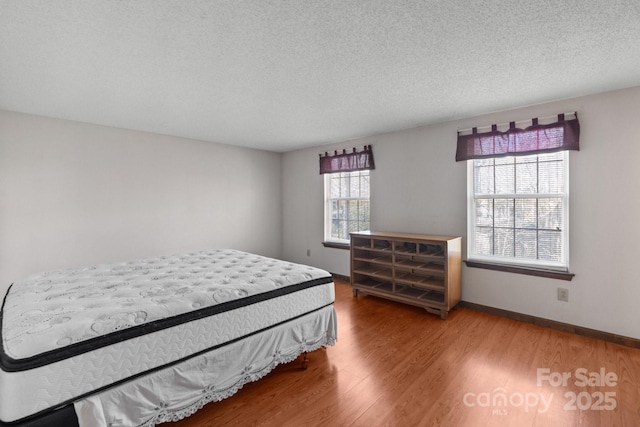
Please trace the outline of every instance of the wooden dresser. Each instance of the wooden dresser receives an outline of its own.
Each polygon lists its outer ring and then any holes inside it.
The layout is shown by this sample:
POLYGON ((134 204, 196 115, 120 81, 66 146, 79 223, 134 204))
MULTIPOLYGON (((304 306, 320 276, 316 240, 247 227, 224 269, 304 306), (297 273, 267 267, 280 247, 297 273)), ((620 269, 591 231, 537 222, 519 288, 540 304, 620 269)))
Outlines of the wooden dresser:
POLYGON ((351 274, 350 281, 355 298, 359 293, 372 295, 422 307, 430 313, 439 314, 442 319, 446 319, 450 310, 454 308, 461 298, 461 237, 387 232, 364 231, 351 234, 351 274))

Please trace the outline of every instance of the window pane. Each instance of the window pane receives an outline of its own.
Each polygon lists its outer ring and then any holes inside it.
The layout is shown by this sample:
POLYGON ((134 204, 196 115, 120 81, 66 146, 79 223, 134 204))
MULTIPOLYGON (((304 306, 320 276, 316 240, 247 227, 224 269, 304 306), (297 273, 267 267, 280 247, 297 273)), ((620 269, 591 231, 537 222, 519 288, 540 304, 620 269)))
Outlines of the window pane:
POLYGON ((496 165, 495 170, 495 194, 515 194, 515 164, 507 164, 505 165, 496 165))
POLYGON ((350 197, 360 197, 360 178, 358 174, 357 176, 353 176, 350 180, 350 197))
POLYGON ((339 219, 339 202, 335 200, 331 201, 331 212, 330 210, 331 218, 332 220, 336 220, 339 219))
POLYGON ((348 221, 347 223, 347 227, 348 233, 355 232, 359 231, 358 224, 360 223, 356 220, 354 221, 348 221))
POLYGON ((541 162, 539 164, 539 176, 540 186, 539 193, 545 193, 560 194, 564 192, 564 169, 562 161, 554 160, 541 162))
POLYGON ((525 199, 515 199, 515 227, 520 228, 533 229, 537 228, 537 199, 533 198, 529 198, 525 199))
POLYGON ((538 227, 541 229, 552 229, 558 231, 562 230, 563 207, 561 198, 542 198, 538 200, 538 214, 539 222, 538 227))
POLYGON ((358 217, 358 209, 359 201, 357 200, 349 200, 348 203, 348 210, 346 219, 350 221, 355 220, 357 221, 358 217))
POLYGON ((476 253, 479 255, 493 255, 493 227, 475 227, 475 243, 476 253))
MULTIPOLYGON (((539 161, 543 162, 544 161, 563 161, 565 157, 565 152, 561 152, 546 153, 540 154, 537 156, 539 160, 539 161)), ((533 156, 527 156, 530 157, 535 157, 533 156)))
MULTIPOLYGON (((370 216, 370 202, 367 200, 360 200, 359 203, 358 219, 360 222, 364 222, 368 224, 370 220, 369 218, 370 216)), ((367 228, 363 228, 368 230, 368 225, 367 228)))
POLYGON ((347 216, 348 211, 347 202, 346 200, 338 200, 338 218, 341 220, 345 220, 347 216))
POLYGON ((533 163, 537 163, 538 161, 538 155, 525 155, 523 156, 516 156, 514 157, 515 161, 516 164, 533 163))
POLYGON ((537 193, 537 163, 529 161, 531 162, 520 163, 516 164, 516 193, 521 194, 528 194, 537 193))
POLYGON ((485 166, 481 167, 475 167, 474 169, 475 175, 474 179, 475 191, 476 194, 494 194, 494 170, 493 166, 485 166))
POLYGON ((510 228, 495 228, 495 239, 494 243, 495 249, 495 255, 506 257, 514 257, 514 229, 510 228))
POLYGON ((495 162, 496 161, 492 158, 483 158, 479 159, 475 159, 474 162, 474 166, 478 167, 483 166, 493 166, 495 162))
POLYGON ((338 198, 340 195, 340 188, 341 178, 338 176, 333 176, 336 174, 332 174, 330 180, 330 192, 329 197, 332 199, 338 198))
POLYGON ((369 177, 370 179, 368 172, 366 174, 362 174, 360 178, 360 194, 359 196, 364 198, 368 198, 370 197, 369 192, 370 184, 369 177))
POLYGON ((344 222, 339 220, 333 220, 332 222, 331 237, 334 238, 342 238, 345 234, 344 226, 344 222))
POLYGON ((349 190, 350 179, 348 175, 344 176, 342 176, 340 180, 340 197, 350 197, 349 190))
POLYGON ((515 256, 520 258, 537 259, 537 232, 534 230, 515 230, 515 239, 516 243, 515 250, 515 256))
POLYGON ((493 226, 493 199, 476 199, 476 225, 481 226, 493 226))
POLYGON ((515 163, 515 157, 511 156, 506 156, 504 157, 498 157, 494 159, 495 166, 496 165, 511 165, 515 163))
POLYGON ((495 206, 494 213, 495 216, 494 221, 494 227, 514 227, 514 199, 497 199, 493 201, 495 206))
POLYGON ((538 255, 539 259, 557 262, 561 261, 561 238, 562 236, 560 231, 540 231, 538 234, 538 255))

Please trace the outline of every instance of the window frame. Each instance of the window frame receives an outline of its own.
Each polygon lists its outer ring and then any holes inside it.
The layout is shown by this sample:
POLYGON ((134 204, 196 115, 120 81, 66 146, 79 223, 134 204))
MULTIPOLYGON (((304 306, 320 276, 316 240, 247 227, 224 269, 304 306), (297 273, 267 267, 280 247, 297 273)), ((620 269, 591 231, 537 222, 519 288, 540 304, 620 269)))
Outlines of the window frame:
MULTIPOLYGON (((371 201, 371 177, 370 170, 366 169, 365 170, 343 171, 324 174, 324 243, 326 247, 338 247, 342 246, 347 247, 350 245, 350 238, 344 239, 336 238, 331 236, 332 224, 333 219, 332 214, 332 202, 345 200, 350 201, 354 200, 361 201, 367 201, 369 204, 369 210, 368 214, 369 218, 369 226, 370 224, 370 215, 371 211, 370 207, 371 201), (331 178, 338 174, 359 174, 361 177, 364 173, 369 177, 368 182, 369 182, 368 197, 345 197, 331 198, 331 178)), ((364 231, 362 230, 352 230, 355 231, 364 231)))
MULTIPOLYGON (((568 273, 570 248, 569 243, 569 204, 570 193, 569 180, 569 151, 562 151, 562 163, 564 171, 564 193, 531 193, 481 194, 475 195, 475 178, 474 167, 476 159, 467 160, 467 266, 478 267, 535 275, 542 275, 535 272, 551 272, 566 273, 567 278, 561 275, 555 278, 570 280, 573 275, 568 273), (489 198, 494 200, 499 199, 534 198, 546 198, 544 197, 562 198, 563 209, 561 237, 562 241, 561 259, 557 262, 531 259, 527 258, 505 257, 494 255, 480 255, 476 254, 475 232, 476 228, 476 200, 489 198)), ((544 153, 514 156, 503 156, 511 157, 540 156, 544 153)), ((495 229, 495 224, 491 226, 495 229)), ((494 160, 500 157, 496 156, 494 160)))

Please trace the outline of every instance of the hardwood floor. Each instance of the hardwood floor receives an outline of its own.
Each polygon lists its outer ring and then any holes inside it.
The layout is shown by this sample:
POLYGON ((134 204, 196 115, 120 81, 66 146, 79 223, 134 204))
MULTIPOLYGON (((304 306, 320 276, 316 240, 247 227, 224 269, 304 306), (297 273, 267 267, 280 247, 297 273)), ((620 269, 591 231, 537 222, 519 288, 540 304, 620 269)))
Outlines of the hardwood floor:
POLYGON ((640 426, 640 350, 462 308, 452 311, 446 321, 421 309, 367 296, 353 298, 348 282, 336 281, 336 308, 338 315, 338 341, 336 346, 309 353, 310 365, 306 371, 301 371, 299 361, 280 366, 260 381, 247 385, 234 396, 221 402, 211 403, 189 418, 176 423, 167 423, 165 427, 244 426, 599 426, 640 426))

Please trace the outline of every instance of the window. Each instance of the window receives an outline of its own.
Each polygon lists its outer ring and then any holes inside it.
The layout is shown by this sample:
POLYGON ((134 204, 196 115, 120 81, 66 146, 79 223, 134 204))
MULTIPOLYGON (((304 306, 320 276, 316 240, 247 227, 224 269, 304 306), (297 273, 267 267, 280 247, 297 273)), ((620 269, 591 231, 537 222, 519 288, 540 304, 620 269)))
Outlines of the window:
POLYGON ((341 153, 336 150, 332 156, 326 152, 319 156, 320 175, 325 174, 325 219, 324 234, 325 246, 332 246, 331 243, 338 243, 336 247, 347 248, 350 240, 350 233, 370 229, 370 179, 369 171, 376 168, 371 145, 365 145, 363 150, 359 151, 354 147, 352 151, 348 153, 344 148, 341 153))
POLYGON ((370 180, 369 169, 350 172, 338 172, 325 174, 325 241, 340 243, 349 243, 350 232, 370 229, 370 180))
POLYGON ((568 271, 568 201, 569 197, 568 168, 568 151, 490 158, 479 158, 468 160, 468 260, 481 262, 568 271))

